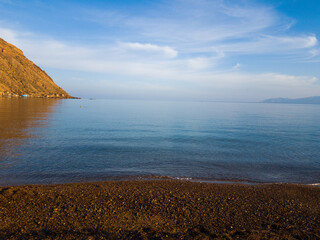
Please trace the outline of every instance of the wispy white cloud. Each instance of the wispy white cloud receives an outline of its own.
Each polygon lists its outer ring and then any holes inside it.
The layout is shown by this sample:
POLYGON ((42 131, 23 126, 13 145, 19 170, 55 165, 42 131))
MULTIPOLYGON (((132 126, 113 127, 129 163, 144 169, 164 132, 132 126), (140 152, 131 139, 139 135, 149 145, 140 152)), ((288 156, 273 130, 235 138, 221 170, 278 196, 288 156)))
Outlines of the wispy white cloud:
MULTIPOLYGON (((295 56, 300 54, 305 57, 306 52, 302 50, 318 45, 318 40, 314 34, 286 34, 289 29, 294 25, 295 20, 278 13, 270 6, 255 4, 245 1, 230 2, 226 1, 210 1, 206 0, 196 1, 191 0, 179 1, 164 1, 155 6, 158 10, 149 12, 139 16, 136 15, 132 16, 130 12, 117 12, 113 10, 90 9, 86 9, 83 14, 88 21, 93 21, 109 28, 112 22, 112 26, 121 29, 119 37, 116 33, 115 38, 122 38, 127 42, 135 41, 138 45, 142 39, 152 45, 164 46, 168 46, 181 54, 188 53, 197 54, 200 58, 202 54, 215 53, 250 54, 260 54, 264 53, 273 54, 292 54, 294 50, 295 56)), ((137 48, 142 46, 136 45, 137 48)))
POLYGON ((234 70, 239 70, 241 66, 241 65, 242 64, 238 63, 236 64, 231 68, 234 70))
MULTIPOLYGON (((318 44, 318 40, 315 35, 301 36, 295 36, 291 37, 287 36, 278 36, 262 35, 244 42, 237 42, 218 44, 211 48, 213 52, 217 49, 224 52, 236 53, 247 54, 261 54, 265 53, 274 54, 285 54, 287 53, 299 55, 299 51, 305 49, 309 49, 316 46, 318 44)), ((301 52, 301 53, 305 54, 305 51, 301 52)))
POLYGON ((320 54, 320 49, 319 48, 315 48, 313 49, 312 49, 308 52, 310 53, 312 57, 319 56, 320 54))
MULTIPOLYGON (((241 6, 236 4, 227 4, 226 1, 198 1, 186 0, 184 1, 164 1, 160 4, 156 5, 157 11, 152 11, 140 16, 136 15, 132 16, 131 13, 123 13, 109 10, 93 9, 85 9, 83 14, 85 19, 109 27, 110 23, 122 29, 121 33, 123 37, 128 37, 123 33, 130 33, 130 37, 143 38, 151 41, 167 43, 192 44, 197 43, 209 43, 213 41, 217 41, 248 36, 255 33, 279 24, 278 17, 274 11, 269 7, 259 6, 259 7, 246 4, 241 6)), ((281 24, 287 24, 289 21, 280 20, 281 24)))
MULTIPOLYGON (((208 69, 212 64, 212 58, 196 57, 198 58, 193 58, 187 59, 186 64, 188 67, 185 69, 197 70, 208 69)), ((187 66, 182 66, 182 68, 185 67, 187 66)))
POLYGON ((162 54, 167 57, 172 58, 176 57, 178 54, 178 52, 172 48, 168 46, 160 46, 153 44, 148 43, 144 44, 135 42, 136 43, 132 43, 130 42, 128 43, 124 43, 120 44, 120 46, 126 49, 140 51, 156 53, 158 53, 162 54))

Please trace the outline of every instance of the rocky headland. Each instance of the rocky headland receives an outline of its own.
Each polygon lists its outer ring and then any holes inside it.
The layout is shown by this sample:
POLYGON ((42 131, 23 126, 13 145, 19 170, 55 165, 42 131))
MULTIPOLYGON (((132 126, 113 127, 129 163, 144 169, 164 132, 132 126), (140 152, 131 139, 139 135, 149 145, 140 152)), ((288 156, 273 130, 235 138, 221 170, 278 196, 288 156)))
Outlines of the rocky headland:
POLYGON ((0 97, 17 97, 21 96, 28 97, 59 98, 73 98, 65 91, 54 83, 54 81, 48 76, 46 72, 36 65, 34 63, 24 56, 23 52, 18 48, 0 38, 0 97))

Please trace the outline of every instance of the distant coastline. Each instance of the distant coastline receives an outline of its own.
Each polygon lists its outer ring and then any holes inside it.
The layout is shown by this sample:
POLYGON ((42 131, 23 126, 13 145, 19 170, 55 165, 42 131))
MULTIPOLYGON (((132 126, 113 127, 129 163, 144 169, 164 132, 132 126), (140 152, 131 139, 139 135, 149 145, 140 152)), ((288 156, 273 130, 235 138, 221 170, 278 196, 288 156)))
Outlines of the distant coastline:
POLYGON ((261 102, 264 103, 275 103, 292 104, 320 104, 320 96, 315 96, 311 97, 299 98, 294 99, 286 98, 276 98, 266 99, 261 102))

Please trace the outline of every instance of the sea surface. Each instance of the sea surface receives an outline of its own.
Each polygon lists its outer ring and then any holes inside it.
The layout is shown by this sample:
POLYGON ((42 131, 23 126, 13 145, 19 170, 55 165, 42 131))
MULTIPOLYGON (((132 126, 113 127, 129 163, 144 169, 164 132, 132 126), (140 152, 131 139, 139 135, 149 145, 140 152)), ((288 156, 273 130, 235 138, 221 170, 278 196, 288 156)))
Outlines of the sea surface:
POLYGON ((201 181, 237 181, 249 183, 277 183, 281 182, 311 184, 320 182, 320 105, 271 104, 263 103, 182 102, 123 100, 79 100, 0 98, 0 185, 41 184, 107 180, 111 179, 154 178, 163 177, 201 181))

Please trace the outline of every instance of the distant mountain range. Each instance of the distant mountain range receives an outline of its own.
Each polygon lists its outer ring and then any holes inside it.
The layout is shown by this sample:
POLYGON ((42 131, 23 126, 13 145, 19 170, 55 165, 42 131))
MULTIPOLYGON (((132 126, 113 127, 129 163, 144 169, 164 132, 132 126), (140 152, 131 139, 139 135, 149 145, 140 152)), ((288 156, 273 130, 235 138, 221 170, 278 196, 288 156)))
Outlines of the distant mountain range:
POLYGON ((21 50, 0 38, 0 96, 26 96, 35 97, 58 98, 72 98, 68 93, 54 83, 54 82, 42 69, 26 58, 21 50))
POLYGON ((314 97, 298 98, 294 99, 284 98, 274 98, 268 99, 261 101, 264 103, 278 103, 295 104, 320 104, 320 96, 312 96, 314 97))

